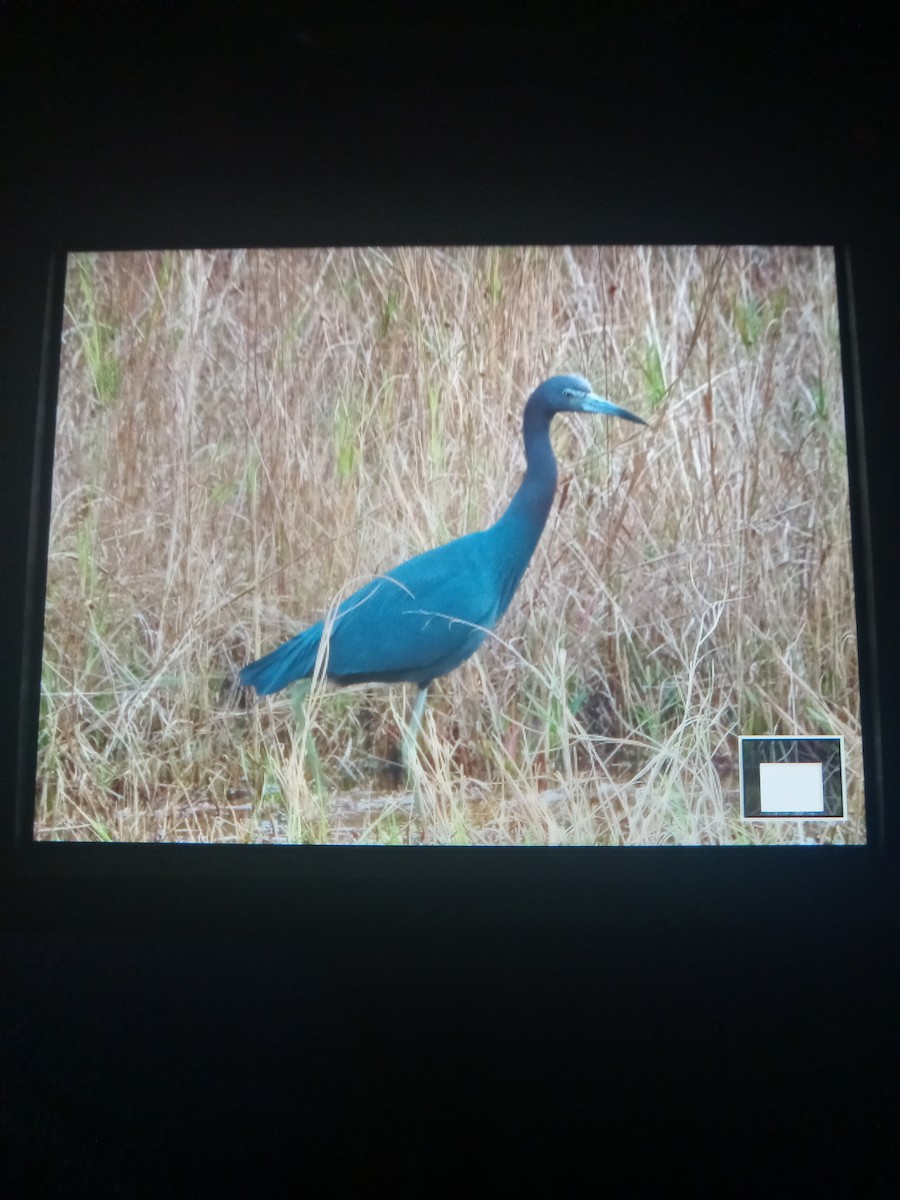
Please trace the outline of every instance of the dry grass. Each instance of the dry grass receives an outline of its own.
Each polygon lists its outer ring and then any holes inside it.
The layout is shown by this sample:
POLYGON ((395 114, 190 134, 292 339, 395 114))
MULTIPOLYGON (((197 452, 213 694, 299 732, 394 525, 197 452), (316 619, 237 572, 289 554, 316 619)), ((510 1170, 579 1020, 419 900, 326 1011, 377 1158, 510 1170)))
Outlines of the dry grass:
POLYGON ((834 260, 822 249, 534 249, 82 255, 71 259, 66 307, 51 538, 36 824, 37 837, 178 840, 405 841, 469 842, 682 844, 864 839, 857 667, 834 260), (558 370, 586 373, 597 390, 649 419, 649 429, 577 415, 553 423, 562 484, 541 545, 497 637, 430 693, 417 776, 425 817, 416 824, 396 766, 398 736, 409 710, 402 689, 322 690, 257 702, 231 686, 237 668, 322 614, 335 598, 413 553, 489 523, 501 513, 522 471, 520 412, 531 387, 558 370), (742 823, 737 807, 737 733, 843 734, 848 756, 849 822, 742 823))

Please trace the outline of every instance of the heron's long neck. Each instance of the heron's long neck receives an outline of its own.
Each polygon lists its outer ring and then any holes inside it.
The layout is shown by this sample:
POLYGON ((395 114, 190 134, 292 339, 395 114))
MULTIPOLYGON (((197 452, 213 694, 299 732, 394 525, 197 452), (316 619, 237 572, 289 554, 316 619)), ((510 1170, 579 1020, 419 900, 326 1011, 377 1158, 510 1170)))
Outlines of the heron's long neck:
POLYGON ((539 539, 551 508, 557 481, 557 465, 549 434, 550 422, 553 414, 529 404, 525 410, 523 422, 523 436, 526 458, 526 472, 506 511, 498 522, 514 524, 523 544, 530 541, 529 557, 539 539))
POLYGON ((557 480, 557 467, 549 436, 549 428, 552 414, 530 404, 525 409, 523 429, 527 467, 524 477, 506 510, 488 533, 494 543, 494 559, 498 572, 500 587, 499 619, 508 605, 525 571, 539 540, 551 508, 557 480))

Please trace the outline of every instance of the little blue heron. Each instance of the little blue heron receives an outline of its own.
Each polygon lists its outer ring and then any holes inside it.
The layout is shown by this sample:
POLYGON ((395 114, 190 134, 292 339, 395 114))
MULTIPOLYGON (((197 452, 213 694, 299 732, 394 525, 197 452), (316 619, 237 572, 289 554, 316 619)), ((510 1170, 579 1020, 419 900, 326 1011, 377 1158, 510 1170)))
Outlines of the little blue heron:
POLYGON ((338 685, 371 682, 412 682, 420 687, 408 735, 411 744, 415 743, 429 684, 457 667, 475 652, 506 611, 533 554, 549 514, 557 482, 557 466, 549 435, 551 420, 559 412, 606 414, 646 425, 640 417, 594 394, 588 381, 579 375, 560 375, 546 380, 532 392, 525 407, 522 427, 527 467, 522 482, 502 516, 489 529, 469 534, 418 555, 369 582, 340 604, 327 622, 319 621, 240 671, 240 683, 253 686, 260 695, 271 694, 314 673, 327 623, 329 630, 323 650, 323 673, 338 685))

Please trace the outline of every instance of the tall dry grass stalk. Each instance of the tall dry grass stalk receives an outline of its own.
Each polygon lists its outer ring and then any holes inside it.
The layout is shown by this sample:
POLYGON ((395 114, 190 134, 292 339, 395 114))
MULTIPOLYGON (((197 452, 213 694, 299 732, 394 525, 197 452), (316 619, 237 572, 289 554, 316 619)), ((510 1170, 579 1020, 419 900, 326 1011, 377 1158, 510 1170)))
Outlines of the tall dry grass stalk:
POLYGON ((834 261, 828 250, 743 248, 492 249, 81 255, 70 260, 63 341, 46 626, 36 836, 46 838, 405 841, 416 828, 397 765, 399 733, 410 711, 402 689, 313 690, 257 703, 232 687, 237 667, 291 635, 365 580, 414 553, 494 521, 512 494, 523 466, 520 426, 524 398, 542 378, 562 370, 585 373, 597 390, 649 419, 647 431, 588 416, 554 422, 561 488, 541 544, 505 622, 475 657, 432 689, 416 772, 426 840, 443 842, 668 844, 864 839, 857 662, 834 261), (737 796, 737 733, 842 734, 847 742, 850 821, 742 823, 737 796))

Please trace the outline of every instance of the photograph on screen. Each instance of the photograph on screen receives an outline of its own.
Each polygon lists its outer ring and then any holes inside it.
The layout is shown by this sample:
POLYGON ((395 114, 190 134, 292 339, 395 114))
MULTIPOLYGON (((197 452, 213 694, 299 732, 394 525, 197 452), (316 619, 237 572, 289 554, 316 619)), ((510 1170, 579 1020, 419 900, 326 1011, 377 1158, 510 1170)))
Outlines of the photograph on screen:
POLYGON ((416 846, 628 846, 862 844, 866 836, 848 461, 835 258, 831 247, 498 246, 69 253, 67 260, 55 434, 34 828, 35 840, 416 846))

